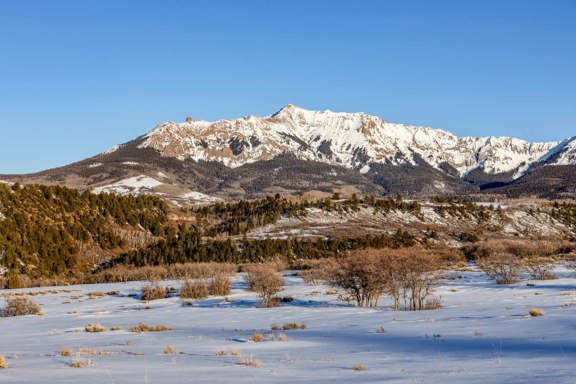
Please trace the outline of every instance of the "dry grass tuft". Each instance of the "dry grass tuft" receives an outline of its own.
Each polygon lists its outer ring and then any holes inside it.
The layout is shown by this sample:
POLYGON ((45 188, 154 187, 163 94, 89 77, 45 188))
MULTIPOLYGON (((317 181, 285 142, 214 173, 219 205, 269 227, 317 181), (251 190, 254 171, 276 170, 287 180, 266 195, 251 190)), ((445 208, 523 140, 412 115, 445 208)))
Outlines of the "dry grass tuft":
POLYGON ((70 364, 71 367, 74 368, 87 368, 92 367, 94 366, 94 362, 92 360, 86 359, 82 359, 76 358, 78 359, 74 359, 70 364))
POLYGON ((282 333, 278 335, 278 340, 281 341, 286 341, 288 340, 288 336, 287 338, 286 334, 282 333))
POLYGON ((262 342, 264 341, 264 337, 262 334, 258 333, 254 333, 249 337, 249 341, 252 342, 262 342))
POLYGON ((377 328, 375 332, 379 334, 383 334, 386 333, 386 329, 385 331, 384 327, 380 326, 381 327, 377 328))
POLYGON ((85 332, 92 333, 99 333, 107 331, 107 329, 100 324, 98 323, 94 323, 96 324, 89 324, 85 326, 85 332))
POLYGON ((166 287, 163 287, 157 284, 151 284, 144 286, 141 290, 140 297, 142 301, 149 301, 153 300, 162 299, 168 297, 169 291, 166 287))
POLYGON ((173 328, 168 327, 164 325, 161 325, 151 326, 144 323, 140 323, 136 326, 130 328, 130 332, 138 333, 147 332, 160 332, 173 330, 173 328))
POLYGON ((291 323, 287 323, 282 326, 282 330, 286 331, 289 330, 306 329, 307 327, 308 326, 304 323, 289 322, 291 323))
POLYGON ((531 315, 529 316, 535 317, 544 316, 545 312, 541 310, 536 308, 530 308, 528 312, 531 315))
POLYGON ((176 352, 172 346, 168 345, 166 346, 165 346, 163 350, 163 354, 167 355, 171 355, 176 353, 176 352))
POLYGON ((217 274, 212 278, 208 287, 209 294, 217 296, 225 296, 230 294, 231 290, 231 285, 229 276, 225 274, 217 274))
POLYGON ((112 331, 119 331, 123 329, 121 326, 114 326, 109 329, 112 331))
POLYGON ((96 291, 94 292, 89 292, 87 295, 89 299, 93 299, 100 298, 105 296, 105 294, 104 292, 96 291))
POLYGON ((238 349, 234 348, 232 350, 231 348, 230 355, 235 356, 240 356, 240 351, 238 349))
POLYGON ((353 370, 356 371, 365 371, 366 369, 366 367, 362 364, 356 364, 353 366, 353 370))
POLYGON ((239 363, 242 365, 247 366, 258 368, 260 368, 262 365, 261 361, 253 358, 252 356, 248 356, 250 357, 242 358, 241 358, 239 363))
POLYGON ((199 281, 195 281, 189 280, 184 282, 181 289, 180 294, 180 298, 193 299, 202 299, 208 297, 209 293, 209 288, 206 283, 199 281))
POLYGON ((101 351, 89 348, 79 348, 78 350, 78 354, 81 355, 85 355, 100 356, 104 356, 111 355, 114 353, 110 351, 101 351))
POLYGON ((60 355, 64 357, 67 357, 72 356, 73 352, 73 350, 69 348, 62 348, 60 352, 60 355))
POLYGON ((218 351, 217 349, 216 355, 219 356, 226 356, 228 353, 229 352, 225 349, 219 349, 218 351))
POLYGON ((9 367, 9 365, 8 365, 6 360, 4 356, 0 355, 0 369, 5 369, 9 367))

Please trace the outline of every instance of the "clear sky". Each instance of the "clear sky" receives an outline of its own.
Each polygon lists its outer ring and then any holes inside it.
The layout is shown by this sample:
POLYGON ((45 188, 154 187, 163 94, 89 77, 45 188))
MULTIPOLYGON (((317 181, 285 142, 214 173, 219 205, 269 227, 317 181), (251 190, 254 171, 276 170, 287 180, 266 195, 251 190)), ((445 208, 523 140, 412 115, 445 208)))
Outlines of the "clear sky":
POLYGON ((270 115, 288 102, 305 108, 370 113, 390 121, 432 126, 463 135, 510 135, 532 140, 554 140, 576 135, 576 0, 420 1, 311 1, 214 1, 125 1, 113 0, 51 1, 4 0, 0 6, 0 173, 17 173, 35 171, 80 160, 145 133, 159 123, 167 120, 236 118, 245 115, 270 115))

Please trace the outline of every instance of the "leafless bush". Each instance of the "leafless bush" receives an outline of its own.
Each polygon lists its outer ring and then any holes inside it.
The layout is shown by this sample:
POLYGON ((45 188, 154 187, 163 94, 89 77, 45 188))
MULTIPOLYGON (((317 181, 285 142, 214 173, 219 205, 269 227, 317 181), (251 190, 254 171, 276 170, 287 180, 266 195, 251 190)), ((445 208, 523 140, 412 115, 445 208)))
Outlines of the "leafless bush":
POLYGON ((512 284, 519 281, 518 280, 519 273, 522 271, 523 265, 519 257, 509 253, 498 253, 478 261, 479 265, 489 277, 495 280, 497 284, 512 284))
POLYGON ((395 310, 400 310, 402 300, 406 310, 420 310, 425 309, 425 302, 439 278, 435 272, 439 267, 438 258, 434 255, 418 249, 402 251, 378 250, 370 249, 368 250, 356 251, 338 261, 338 267, 333 270, 332 285, 344 289, 356 301, 359 306, 377 306, 380 297, 384 292, 393 298, 395 310))
POLYGON ((526 268, 532 279, 537 280, 550 280, 558 278, 553 271, 553 265, 549 257, 529 257, 524 260, 524 264, 526 268))
POLYGON ((273 296, 281 291, 284 283, 282 276, 278 275, 275 271, 267 266, 254 266, 247 271, 246 278, 250 290, 256 292, 260 296, 262 305, 268 307, 274 304, 273 296))
POLYGON ((141 289, 140 298, 143 301, 148 301, 166 298, 169 293, 167 288, 159 285, 155 283, 152 283, 145 286, 141 289))
POLYGON ((335 267, 332 271, 331 284, 346 291, 351 296, 352 296, 359 306, 378 306, 378 301, 388 282, 387 268, 386 261, 381 253, 373 250, 358 252, 354 252, 340 259, 335 267))
POLYGON ((20 296, 15 297, 10 297, 6 299, 7 304, 4 308, 0 313, 2 317, 10 317, 30 315, 36 315, 41 314, 40 306, 31 300, 26 297, 20 296))
POLYGON ((202 281, 197 281, 187 280, 182 286, 180 293, 180 298, 193 299, 200 299, 208 297, 209 293, 208 287, 206 283, 202 281))

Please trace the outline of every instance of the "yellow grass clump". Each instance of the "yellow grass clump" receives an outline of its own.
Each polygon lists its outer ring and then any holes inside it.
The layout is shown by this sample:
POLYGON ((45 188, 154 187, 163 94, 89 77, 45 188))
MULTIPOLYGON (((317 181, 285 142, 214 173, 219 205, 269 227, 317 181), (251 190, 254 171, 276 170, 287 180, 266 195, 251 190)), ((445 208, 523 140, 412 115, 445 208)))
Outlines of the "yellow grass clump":
POLYGON ((541 310, 536 308, 530 308, 528 312, 531 315, 529 316, 535 317, 544 316, 545 312, 541 310))
POLYGON ((172 330, 174 329, 163 325, 159 325, 151 326, 144 323, 139 323, 138 325, 130 328, 130 332, 138 333, 147 332, 160 332, 172 330))

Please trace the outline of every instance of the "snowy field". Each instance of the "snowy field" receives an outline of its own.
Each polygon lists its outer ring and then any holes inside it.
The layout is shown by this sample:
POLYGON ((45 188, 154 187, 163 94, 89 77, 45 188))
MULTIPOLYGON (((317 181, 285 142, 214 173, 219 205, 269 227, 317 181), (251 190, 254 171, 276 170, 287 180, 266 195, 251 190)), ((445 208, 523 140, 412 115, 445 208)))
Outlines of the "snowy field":
MULTIPOLYGON (((241 275, 234 280, 232 293, 225 301, 222 297, 197 301, 191 306, 183 306, 181 299, 174 297, 143 304, 136 296, 143 283, 134 283, 67 287, 68 291, 36 295, 31 298, 41 304, 45 315, 0 319, 0 354, 6 357, 9 369, 0 369, 0 383, 40 383, 44 384, 83 383, 365 383, 576 383, 576 279, 568 271, 560 270, 560 279, 540 282, 528 287, 526 282, 509 286, 497 286, 479 272, 462 272, 462 278, 443 281, 435 293, 443 298, 444 309, 415 312, 393 312, 386 299, 378 309, 355 308, 344 303, 325 286, 306 286, 300 278, 288 274, 282 296, 292 295, 295 300, 275 308, 256 308, 257 296, 247 291, 241 275), (165 325, 174 329, 165 332, 133 333, 128 329, 142 322, 151 325, 165 325), (306 323, 306 329, 273 332, 274 340, 268 340, 271 324, 282 325, 289 322, 306 323), (110 330, 100 333, 88 333, 83 330, 89 323, 99 323, 110 330), (264 342, 249 342, 249 336, 256 332, 265 335, 264 342), (531 317, 527 311, 532 307, 544 310, 545 316, 531 317), (259 360, 259 367, 241 365, 241 360, 259 360), (91 366, 83 368, 70 367, 74 359, 91 366), (89 292, 109 292, 114 294, 88 297, 89 292), (62 356, 61 351, 69 348, 71 356, 62 356), (167 345, 172 347, 171 355, 163 353, 167 345), (363 365, 365 370, 354 370, 355 365, 363 365), (285 334, 286 340, 279 340, 280 334, 285 334), (376 332, 382 326, 385 333, 376 332)), ((165 285, 177 286, 178 282, 164 282, 165 285)), ((48 291, 44 287, 27 291, 48 291)))

